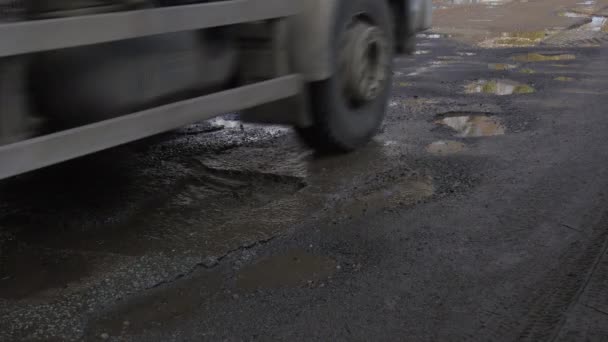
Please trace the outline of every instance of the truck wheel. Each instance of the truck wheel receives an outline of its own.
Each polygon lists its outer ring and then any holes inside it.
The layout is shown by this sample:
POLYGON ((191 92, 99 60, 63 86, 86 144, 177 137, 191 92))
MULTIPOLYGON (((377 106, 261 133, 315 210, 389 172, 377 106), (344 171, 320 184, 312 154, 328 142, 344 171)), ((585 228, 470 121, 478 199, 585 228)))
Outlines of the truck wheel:
POLYGON ((417 36, 414 35, 410 36, 404 41, 402 49, 400 52, 411 55, 415 53, 416 51, 416 37, 417 36))
POLYGON ((336 14, 331 42, 331 57, 335 72, 329 79, 310 84, 310 99, 313 122, 311 127, 296 129, 304 142, 319 152, 330 153, 351 151, 369 141, 381 125, 390 93, 392 81, 392 68, 394 52, 393 21, 387 1, 371 0, 345 0, 340 2, 336 14))

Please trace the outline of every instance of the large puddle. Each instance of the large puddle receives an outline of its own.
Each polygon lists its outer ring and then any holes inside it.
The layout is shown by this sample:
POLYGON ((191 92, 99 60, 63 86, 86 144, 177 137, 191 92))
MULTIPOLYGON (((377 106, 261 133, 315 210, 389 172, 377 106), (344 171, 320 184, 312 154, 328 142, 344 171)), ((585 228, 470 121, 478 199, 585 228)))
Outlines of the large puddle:
POLYGON ((237 277, 237 287, 243 290, 269 289, 273 288, 292 287, 296 287, 310 284, 329 277, 336 272, 338 266, 336 261, 328 257, 319 255, 311 254, 304 251, 292 251, 286 254, 268 257, 252 265, 244 267, 239 273, 237 277))
POLYGON ((470 94, 477 93, 491 94, 501 96, 516 94, 527 94, 532 93, 536 90, 532 86, 514 81, 503 79, 497 79, 493 80, 480 80, 470 83, 465 86, 465 91, 470 94))
POLYGON ((455 131, 455 136, 460 137, 482 137, 504 135, 506 131, 506 127, 497 116, 478 115, 474 115, 463 113, 463 115, 458 115, 458 113, 454 113, 447 117, 436 120, 435 123, 449 128, 455 131))

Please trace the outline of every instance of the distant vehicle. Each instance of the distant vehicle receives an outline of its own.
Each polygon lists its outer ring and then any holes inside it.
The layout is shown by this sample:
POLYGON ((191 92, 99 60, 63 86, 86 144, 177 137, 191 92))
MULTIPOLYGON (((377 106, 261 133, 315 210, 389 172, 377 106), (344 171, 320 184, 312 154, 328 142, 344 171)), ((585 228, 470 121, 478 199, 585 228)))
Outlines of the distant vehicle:
POLYGON ((244 121, 292 125, 305 142, 319 151, 350 151, 367 142, 375 133, 383 119, 392 81, 392 61, 394 54, 412 52, 416 33, 431 25, 431 0, 225 0, 207 1, 149 0, 0 0, 0 179, 8 177, 119 145, 226 113, 241 111, 244 121), (33 123, 45 122, 42 131, 33 123))

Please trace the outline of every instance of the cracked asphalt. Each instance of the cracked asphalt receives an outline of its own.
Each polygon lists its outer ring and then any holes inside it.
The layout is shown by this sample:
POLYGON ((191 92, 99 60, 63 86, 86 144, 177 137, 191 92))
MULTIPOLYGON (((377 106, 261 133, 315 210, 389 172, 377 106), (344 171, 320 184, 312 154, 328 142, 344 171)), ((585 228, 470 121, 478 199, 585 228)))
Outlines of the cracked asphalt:
MULTIPOLYGON (((557 35, 545 43, 489 48, 479 40, 459 38, 453 31, 436 29, 420 37, 417 55, 396 59, 393 92, 384 126, 374 141, 354 154, 321 158, 303 147, 289 128, 243 124, 233 114, 92 156, 0 182, 0 341, 269 341, 608 341, 608 120, 605 109, 608 102, 608 44, 601 41, 562 45, 557 35)), ((464 11, 450 3, 439 16, 464 11)), ((502 11, 500 5, 492 5, 476 9, 502 11)))

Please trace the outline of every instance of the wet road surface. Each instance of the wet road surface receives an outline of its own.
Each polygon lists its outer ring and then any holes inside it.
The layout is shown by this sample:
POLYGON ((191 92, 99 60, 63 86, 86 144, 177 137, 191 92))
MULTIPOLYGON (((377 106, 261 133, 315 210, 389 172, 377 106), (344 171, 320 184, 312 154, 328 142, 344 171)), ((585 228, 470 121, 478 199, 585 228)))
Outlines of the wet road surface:
POLYGON ((318 157, 301 146, 289 128, 242 125, 235 116, 228 116, 0 183, 0 341, 62 341, 66 340, 155 341, 343 340, 608 341, 608 120, 605 109, 608 102, 608 46, 600 41, 591 46, 547 44, 488 49, 483 45, 466 44, 437 30, 421 37, 418 55, 397 59, 393 92, 385 125, 372 143, 355 153, 334 157, 318 157))

